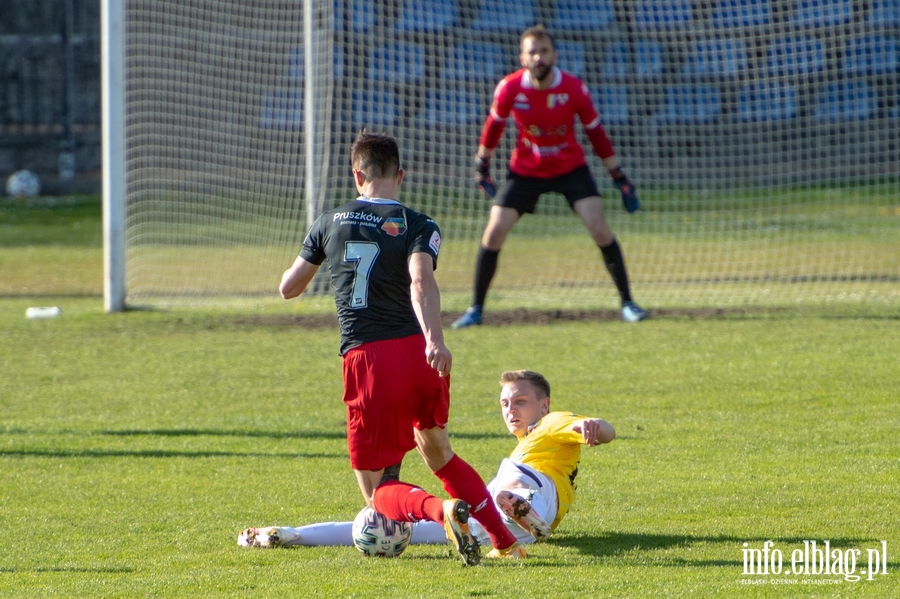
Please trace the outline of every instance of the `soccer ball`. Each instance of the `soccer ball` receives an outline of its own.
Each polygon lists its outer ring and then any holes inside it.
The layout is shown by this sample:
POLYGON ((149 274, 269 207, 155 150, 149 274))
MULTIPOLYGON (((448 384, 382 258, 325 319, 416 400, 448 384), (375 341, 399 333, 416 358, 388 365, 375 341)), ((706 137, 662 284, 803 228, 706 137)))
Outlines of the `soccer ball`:
POLYGON ((391 520, 367 506, 360 511, 355 518, 352 527, 352 535, 354 546, 364 555, 368 557, 398 557, 410 543, 411 535, 411 528, 410 523, 391 520))
POLYGON ((37 176, 29 170, 19 170, 10 175, 6 184, 7 195, 19 198, 37 196, 40 192, 40 182, 37 176))

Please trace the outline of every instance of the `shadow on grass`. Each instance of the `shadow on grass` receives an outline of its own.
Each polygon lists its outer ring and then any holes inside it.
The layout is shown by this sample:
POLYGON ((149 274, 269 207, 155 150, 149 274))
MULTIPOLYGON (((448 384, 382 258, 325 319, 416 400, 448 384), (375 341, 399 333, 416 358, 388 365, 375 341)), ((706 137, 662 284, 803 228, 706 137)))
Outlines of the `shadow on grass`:
POLYGON ((346 439, 345 431, 265 431, 243 430, 201 429, 132 429, 130 430, 103 430, 92 434, 115 436, 206 436, 267 438, 278 439, 346 439))
MULTIPOLYGON (((0 433, 8 435, 71 435, 92 436, 96 435, 128 437, 153 436, 166 437, 241 437, 279 439, 305 439, 342 440, 346 439, 346 433, 343 429, 339 431, 273 431, 251 430, 203 429, 140 429, 102 430, 98 431, 69 429, 43 430, 11 428, 0 429, 0 433)), ((477 440, 500 439, 512 439, 511 435, 504 433, 470 433, 449 431, 450 438, 477 440)))
POLYGON ((84 458, 132 457, 137 458, 227 458, 238 457, 261 458, 313 458, 346 460, 346 454, 316 453, 286 453, 264 452, 214 451, 131 450, 63 449, 44 450, 40 449, 28 449, 26 450, 0 450, 0 456, 19 457, 84 458))

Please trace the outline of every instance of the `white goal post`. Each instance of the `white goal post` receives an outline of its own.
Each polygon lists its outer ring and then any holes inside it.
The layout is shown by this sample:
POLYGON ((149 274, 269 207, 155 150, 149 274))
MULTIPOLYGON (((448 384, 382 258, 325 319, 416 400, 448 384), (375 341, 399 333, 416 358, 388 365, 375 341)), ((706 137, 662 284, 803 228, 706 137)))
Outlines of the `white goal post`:
MULTIPOLYGON (((437 219, 445 236, 437 276, 449 309, 464 308, 470 297, 475 255, 490 203, 474 188, 471 163, 495 83, 517 67, 518 37, 530 24, 544 23, 555 36, 562 68, 579 76, 589 87, 625 169, 641 195, 642 211, 627 215, 598 158, 589 162, 603 194, 606 214, 624 249, 635 297, 644 307, 778 305, 828 301, 900 301, 900 139, 900 1, 769 0, 657 1, 571 0, 103 0, 105 294, 108 312, 138 305, 275 297, 280 274, 293 260, 313 216, 356 195, 349 175, 348 148, 359 128, 387 131, 399 139, 406 176, 401 200, 437 219)), ((506 243, 488 301, 491 307, 616 307, 617 296, 597 250, 560 195, 542 198, 536 215, 523 218, 506 243)), ((515 135, 511 124, 493 161, 494 178, 502 178, 515 135)))

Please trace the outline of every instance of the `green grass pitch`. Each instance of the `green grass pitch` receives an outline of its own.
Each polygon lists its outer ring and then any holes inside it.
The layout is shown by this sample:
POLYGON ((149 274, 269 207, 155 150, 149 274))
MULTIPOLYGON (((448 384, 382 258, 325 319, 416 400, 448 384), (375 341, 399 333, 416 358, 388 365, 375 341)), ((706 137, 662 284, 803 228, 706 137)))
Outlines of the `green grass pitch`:
MULTIPOLYGON (((456 451, 488 478, 514 445, 499 417, 497 379, 501 370, 524 367, 542 371, 553 384, 553 407, 607 418, 619 432, 616 442, 584 451, 575 506, 551 541, 532 547, 528 561, 465 568, 441 546, 413 546, 395 560, 366 559, 351 548, 306 548, 264 551, 237 548, 236 535, 244 527, 351 519, 362 505, 346 456, 337 329, 290 324, 296 316, 331 311, 325 300, 247 303, 237 308, 103 313, 93 268, 99 252, 99 214, 90 202, 27 217, 37 222, 0 223, 0 266, 5 280, 0 305, 0 463, 4 540, 0 558, 0 597, 778 597, 896 597, 899 561, 900 406, 900 315, 892 304, 734 310, 701 318, 678 314, 634 325, 611 321, 492 327, 445 333, 454 358, 451 436, 456 451), (808 541, 829 542, 841 574, 793 573, 791 557, 802 557, 808 541), (76 271, 60 268, 48 291, 24 274, 30 254, 38 271, 54 256, 76 271), (765 548, 768 565, 782 557, 781 573, 746 574, 748 558, 756 561, 765 548), (60 305, 64 314, 53 320, 26 320, 25 309, 37 305, 60 305), (876 573, 862 573, 886 546, 887 558, 876 573)), ((414 453, 405 460, 403 477, 439 494, 439 486, 414 453)))

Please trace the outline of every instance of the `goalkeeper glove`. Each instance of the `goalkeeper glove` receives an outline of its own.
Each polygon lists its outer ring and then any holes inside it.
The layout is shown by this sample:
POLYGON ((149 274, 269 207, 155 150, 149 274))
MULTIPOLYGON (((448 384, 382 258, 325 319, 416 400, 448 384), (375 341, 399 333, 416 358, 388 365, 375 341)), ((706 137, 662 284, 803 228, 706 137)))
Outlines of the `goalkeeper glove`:
POLYGON ((474 161, 475 179, 477 185, 488 197, 493 198, 496 194, 496 186, 490 175, 490 158, 486 157, 476 156, 474 161))
POLYGON ((620 166, 610 172, 613 179, 614 186, 621 192, 623 205, 627 212, 633 213, 640 209, 640 204, 638 196, 634 186, 622 171, 620 166))

